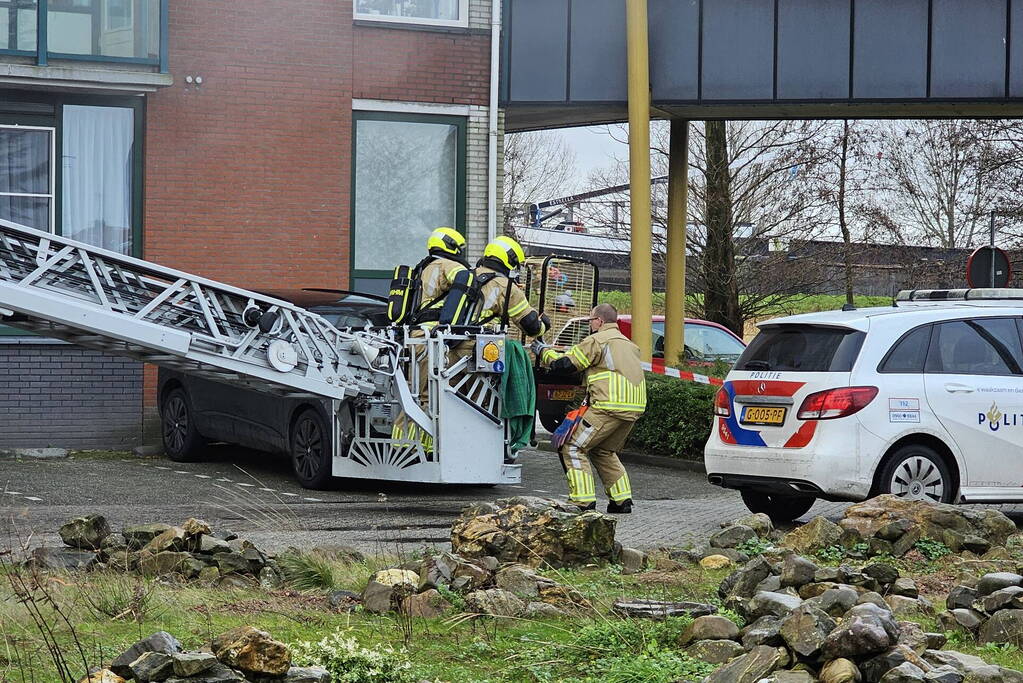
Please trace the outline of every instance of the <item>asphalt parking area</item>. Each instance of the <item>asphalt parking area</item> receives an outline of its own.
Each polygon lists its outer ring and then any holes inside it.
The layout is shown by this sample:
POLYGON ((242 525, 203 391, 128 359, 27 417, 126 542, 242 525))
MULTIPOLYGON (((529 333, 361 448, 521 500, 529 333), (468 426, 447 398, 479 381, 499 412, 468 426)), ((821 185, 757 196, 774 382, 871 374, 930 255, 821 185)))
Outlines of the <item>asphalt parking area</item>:
MULTIPOLYGON (((523 483, 491 487, 418 485, 340 480, 328 491, 308 491, 293 481, 287 459, 237 447, 213 446, 205 462, 176 463, 161 457, 142 458, 121 454, 79 454, 62 460, 0 460, 0 514, 18 538, 32 537, 32 543, 59 542, 55 530, 70 517, 91 513, 104 514, 115 529, 125 525, 159 521, 178 523, 191 516, 201 517, 218 528, 229 528, 272 550, 321 545, 352 545, 373 553, 447 544, 450 522, 471 502, 520 495, 564 497, 565 485, 561 467, 553 453, 532 449, 522 452, 523 483)), ((737 493, 708 485, 703 474, 647 464, 627 463, 637 504, 634 514, 619 516, 618 539, 625 545, 643 548, 695 544, 704 540, 724 522, 748 514, 737 493)), ((822 514, 836 520, 847 505, 820 501, 804 519, 822 514)), ((1018 521, 1023 520, 1023 507, 1001 507, 1018 521)))

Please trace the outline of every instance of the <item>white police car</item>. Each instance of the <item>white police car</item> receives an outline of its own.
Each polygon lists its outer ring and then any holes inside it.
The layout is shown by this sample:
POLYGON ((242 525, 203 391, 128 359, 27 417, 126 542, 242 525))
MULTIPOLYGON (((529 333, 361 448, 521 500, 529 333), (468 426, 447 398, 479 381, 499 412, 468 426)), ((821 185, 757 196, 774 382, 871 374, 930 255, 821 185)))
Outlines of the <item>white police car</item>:
POLYGON ((739 490, 748 508, 787 522, 806 513, 816 499, 857 501, 882 493, 941 502, 1023 503, 1023 289, 903 291, 891 307, 816 313, 769 320, 736 363, 715 400, 715 423, 704 453, 708 477, 712 484, 739 490))

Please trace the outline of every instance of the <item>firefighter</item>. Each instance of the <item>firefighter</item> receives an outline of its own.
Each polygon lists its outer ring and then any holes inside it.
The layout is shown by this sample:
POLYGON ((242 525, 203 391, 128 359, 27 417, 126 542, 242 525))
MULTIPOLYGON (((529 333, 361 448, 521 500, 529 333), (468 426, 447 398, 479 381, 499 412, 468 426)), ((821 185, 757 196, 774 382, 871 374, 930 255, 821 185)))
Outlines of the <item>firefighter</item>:
POLYGON ((483 256, 476 268, 477 285, 479 289, 479 312, 475 321, 480 325, 497 324, 504 328, 512 322, 529 337, 540 337, 552 326, 549 317, 532 308, 520 286, 515 282, 518 268, 524 263, 525 257, 522 247, 510 237, 500 236, 486 245, 483 256))
MULTIPOLYGON (((411 324, 433 326, 437 324, 448 293, 461 274, 470 275, 469 265, 464 257, 466 241, 462 234, 450 227, 437 227, 429 236, 427 242, 428 256, 417 265, 414 272, 418 273, 418 284, 417 307, 411 318, 411 324)), ((403 414, 397 417, 392 427, 392 438, 399 439, 406 437, 413 440, 420 440, 427 452, 432 452, 432 439, 403 414)), ((414 387, 421 405, 425 405, 427 398, 427 383, 425 361, 425 351, 413 360, 419 367, 418 386, 414 387)), ((414 330, 412 336, 423 336, 423 331, 414 330)))
POLYGON ((638 348, 618 329, 616 309, 609 304, 598 304, 589 315, 590 335, 564 353, 558 352, 540 340, 534 341, 531 347, 544 365, 555 369, 585 372, 588 408, 568 440, 559 451, 567 475, 570 501, 585 510, 596 509, 596 499, 591 464, 596 468, 609 499, 608 513, 631 513, 633 502, 629 478, 617 455, 646 406, 646 385, 638 348))
POLYGON ((439 227, 432 232, 427 241, 428 257, 420 265, 420 290, 419 305, 413 317, 414 324, 434 323, 438 320, 448 292, 460 273, 469 270, 469 266, 464 257, 466 241, 462 234, 450 227, 439 227))

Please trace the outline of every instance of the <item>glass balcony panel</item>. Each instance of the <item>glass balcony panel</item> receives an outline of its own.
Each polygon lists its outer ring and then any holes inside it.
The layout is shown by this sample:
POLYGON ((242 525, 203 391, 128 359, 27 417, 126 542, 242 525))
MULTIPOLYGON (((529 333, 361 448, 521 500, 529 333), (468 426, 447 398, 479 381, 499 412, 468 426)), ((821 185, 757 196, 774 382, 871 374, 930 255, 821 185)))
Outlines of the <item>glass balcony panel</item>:
POLYGON ((49 0, 48 25, 48 52, 52 53, 130 59, 159 59, 160 0, 49 0))
POLYGON ((37 0, 0 0, 0 50, 36 51, 37 13, 37 0))

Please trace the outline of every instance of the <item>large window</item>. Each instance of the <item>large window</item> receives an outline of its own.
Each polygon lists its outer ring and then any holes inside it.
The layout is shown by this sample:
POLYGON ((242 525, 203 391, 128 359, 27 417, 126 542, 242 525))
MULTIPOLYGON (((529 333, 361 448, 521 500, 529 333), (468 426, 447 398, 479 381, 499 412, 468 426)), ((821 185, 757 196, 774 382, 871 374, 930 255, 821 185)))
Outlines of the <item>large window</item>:
POLYGON ((0 126, 0 218, 41 230, 52 231, 54 226, 54 198, 55 176, 53 169, 55 129, 40 127, 0 126))
POLYGON ((126 254, 133 254, 132 218, 135 114, 134 109, 119 107, 69 105, 64 107, 63 186, 63 234, 70 238, 126 254))
POLYGON ((429 25, 468 26, 468 0, 355 0, 354 7, 356 19, 425 24, 429 25))
POLYGON ((353 264, 356 278, 389 278, 396 264, 415 264, 424 257, 426 236, 438 226, 450 226, 462 230, 464 222, 464 195, 465 119, 461 117, 360 112, 353 114, 354 124, 353 185, 353 264))

